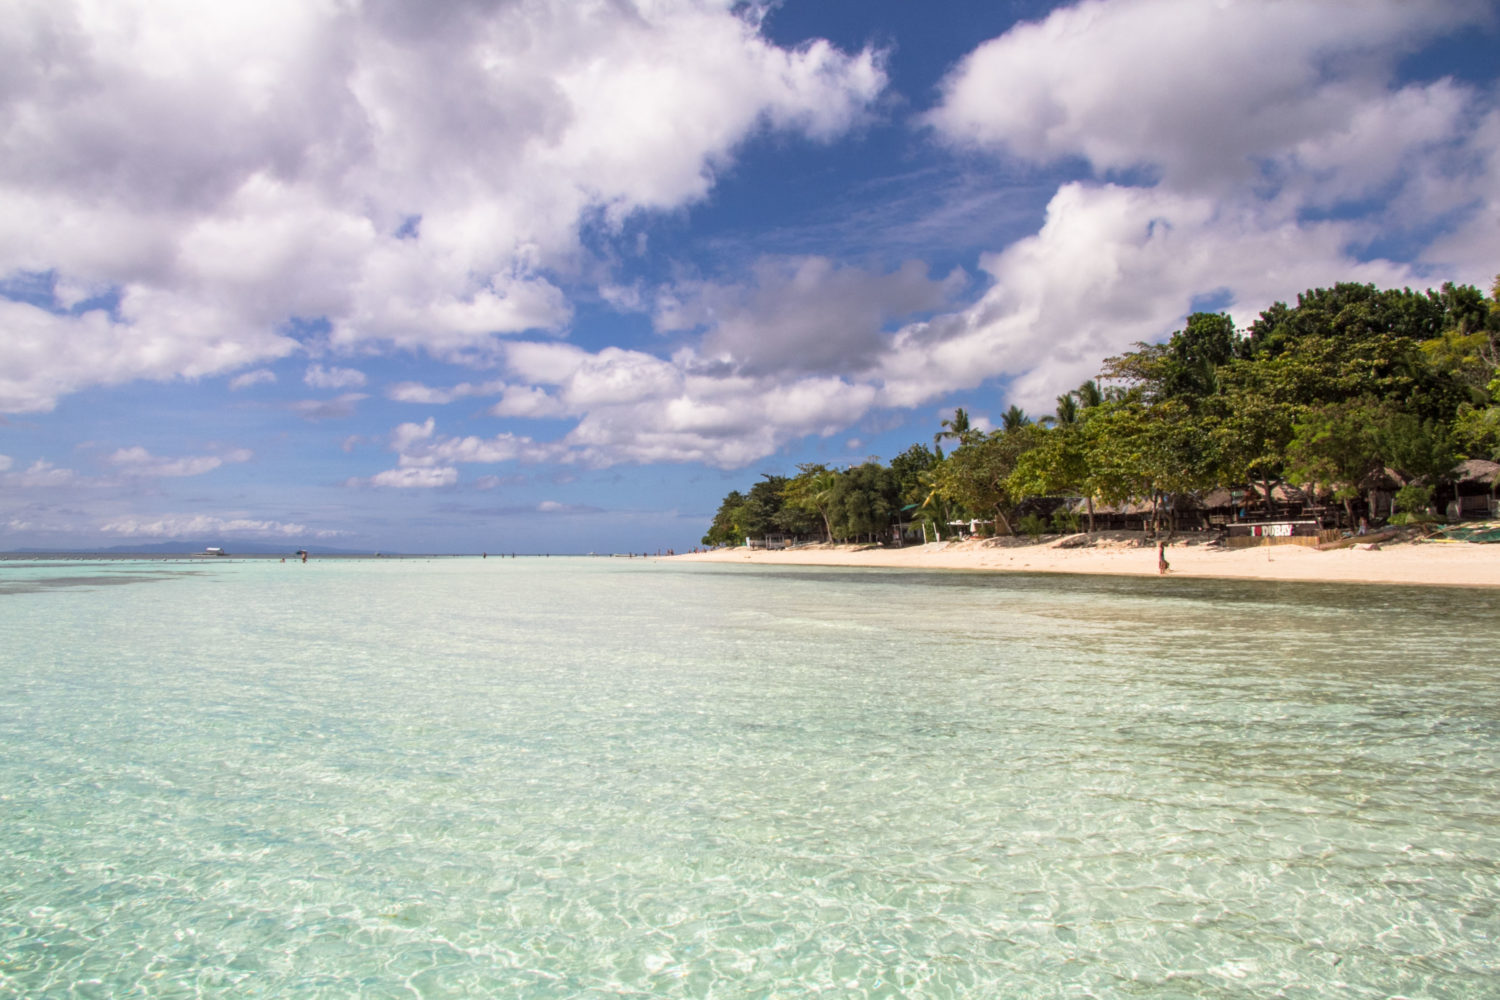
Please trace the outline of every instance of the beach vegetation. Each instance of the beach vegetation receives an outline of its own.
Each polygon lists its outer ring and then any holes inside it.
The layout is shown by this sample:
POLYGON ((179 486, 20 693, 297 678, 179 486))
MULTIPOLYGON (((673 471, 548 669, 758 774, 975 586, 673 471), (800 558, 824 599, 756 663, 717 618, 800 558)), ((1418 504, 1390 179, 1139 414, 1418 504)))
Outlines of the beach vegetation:
POLYGON ((875 459, 843 470, 805 464, 792 479, 774 476, 725 498, 707 535, 726 545, 770 529, 830 541, 899 539, 898 523, 920 526, 923 538, 943 539, 957 522, 979 534, 1096 529, 1096 510, 1125 511, 1155 532, 1178 529, 1178 514, 1214 493, 1233 515, 1273 519, 1310 506, 1349 528, 1382 512, 1415 519, 1454 496, 1455 468, 1466 459, 1500 460, 1500 279, 1498 275, 1487 296, 1474 286, 1446 283, 1436 290, 1386 289, 1350 282, 1302 292, 1294 303, 1276 302, 1241 330, 1227 313, 1196 312, 1163 339, 1102 360, 1098 376, 1057 397, 1054 412, 1034 421, 1016 402, 1007 404, 996 430, 984 432, 964 406, 942 420, 930 446, 916 443, 884 465, 875 459))
POLYGON ((1036 512, 1029 512, 1017 520, 1017 527, 1021 533, 1031 538, 1036 539, 1049 532, 1051 525, 1050 519, 1036 512))
POLYGON ((1414 483, 1410 483, 1402 487, 1396 492, 1393 503, 1393 507, 1398 513, 1407 514, 1419 514, 1426 513, 1433 503, 1434 490, 1433 486, 1414 483))

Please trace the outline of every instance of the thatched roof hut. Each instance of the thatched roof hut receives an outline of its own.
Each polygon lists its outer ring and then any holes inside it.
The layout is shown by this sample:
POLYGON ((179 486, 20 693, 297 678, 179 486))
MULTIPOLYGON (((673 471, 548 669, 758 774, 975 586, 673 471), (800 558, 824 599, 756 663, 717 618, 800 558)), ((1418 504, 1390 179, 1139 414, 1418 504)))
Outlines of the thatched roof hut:
POLYGON ((1500 479, 1500 463, 1482 459, 1469 459, 1454 467, 1451 474, 1456 483, 1465 484, 1479 484, 1493 488, 1500 479))

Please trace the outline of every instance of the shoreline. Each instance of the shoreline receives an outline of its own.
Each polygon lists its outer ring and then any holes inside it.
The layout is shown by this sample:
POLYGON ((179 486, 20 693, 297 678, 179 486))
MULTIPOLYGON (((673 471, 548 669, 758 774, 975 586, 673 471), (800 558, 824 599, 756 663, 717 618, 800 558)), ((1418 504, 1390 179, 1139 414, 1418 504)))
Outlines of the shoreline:
MULTIPOLYGON (((1484 588, 1500 588, 1500 545, 1441 541, 1393 541, 1326 551, 1290 544, 1230 549, 1196 538, 1180 536, 1167 546, 1168 577, 1484 588)), ((1140 533, 1112 532, 1033 541, 1011 538, 940 542, 899 548, 819 543, 772 551, 735 547, 663 557, 671 560, 756 565, 793 565, 853 568, 1136 576, 1159 576, 1156 545, 1140 533)))

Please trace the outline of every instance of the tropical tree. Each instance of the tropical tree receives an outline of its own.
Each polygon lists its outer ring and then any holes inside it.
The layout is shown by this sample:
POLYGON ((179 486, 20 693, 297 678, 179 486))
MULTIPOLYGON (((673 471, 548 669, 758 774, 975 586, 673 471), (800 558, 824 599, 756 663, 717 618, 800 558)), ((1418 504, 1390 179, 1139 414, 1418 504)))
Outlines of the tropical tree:
MULTIPOLYGON (((1033 447, 1019 455, 1007 482, 1007 488, 1016 502, 1031 497, 1050 497, 1079 494, 1089 495, 1089 472, 1079 424, 1062 425, 1039 434, 1033 447)), ((1089 531, 1093 529, 1092 507, 1089 503, 1089 531)))
POLYGON ((702 538, 702 544, 709 546, 717 546, 722 545, 735 546, 743 544, 745 536, 742 526, 746 517, 745 503, 747 498, 740 491, 731 491, 721 503, 708 531, 702 538))
POLYGON ((1055 416, 1050 419, 1055 427, 1070 427, 1075 425, 1079 422, 1081 415, 1080 407, 1077 399, 1073 393, 1067 393, 1056 397, 1056 407, 1055 416))
POLYGON ((1090 379, 1081 384, 1077 389, 1071 391, 1069 395, 1076 400, 1080 408, 1085 411, 1098 406, 1105 402, 1106 396, 1096 380, 1090 379))
POLYGON ((1012 404, 1001 416, 1001 430, 1007 433, 1014 432, 1033 423, 1028 415, 1016 405, 1012 404))
POLYGON ((915 494, 903 497, 915 506, 914 516, 924 523, 923 537, 926 541, 926 524, 932 524, 935 540, 941 540, 947 535, 949 521, 953 518, 949 503, 942 489, 942 463, 939 463, 919 474, 919 487, 915 494))
POLYGON ((941 443, 945 440, 955 440, 960 447, 978 438, 982 434, 971 426, 969 415, 964 408, 956 408, 953 418, 940 421, 941 430, 934 437, 934 446, 939 449, 938 453, 941 457, 941 443))
POLYGON ((1013 431, 998 431, 957 450, 944 461, 939 472, 940 489, 947 498, 972 512, 993 511, 996 519, 1007 534, 1014 533, 1007 512, 1014 505, 1015 499, 1009 488, 1009 479, 1020 456, 1034 446, 1042 429, 1031 425, 1024 425, 1013 431))
POLYGON ((1378 427, 1385 418, 1381 402, 1366 398, 1350 403, 1330 403, 1312 409, 1294 425, 1294 433, 1287 450, 1288 472, 1298 483, 1311 483, 1333 491, 1334 497, 1344 503, 1349 523, 1354 521, 1353 501, 1358 497, 1361 483, 1384 465, 1378 427))
POLYGON ((900 504, 896 479, 890 469, 873 460, 847 470, 837 478, 832 491, 828 515, 834 537, 840 540, 879 539, 884 537, 900 504))
POLYGON ((803 463, 798 466, 799 474, 787 482, 783 489, 783 496, 787 505, 791 508, 816 515, 824 532, 825 541, 833 541, 833 532, 830 517, 833 493, 839 473, 820 463, 803 463))
MULTIPOLYGON (((1220 460, 1213 439, 1202 432, 1182 401, 1171 400, 1148 405, 1138 395, 1125 401, 1105 404, 1084 424, 1083 447, 1091 487, 1106 501, 1117 503, 1144 498, 1153 500, 1153 530, 1160 531, 1163 510, 1175 510, 1174 496, 1201 491, 1214 483, 1220 460)), ((1175 530, 1175 514, 1171 527, 1175 530)))

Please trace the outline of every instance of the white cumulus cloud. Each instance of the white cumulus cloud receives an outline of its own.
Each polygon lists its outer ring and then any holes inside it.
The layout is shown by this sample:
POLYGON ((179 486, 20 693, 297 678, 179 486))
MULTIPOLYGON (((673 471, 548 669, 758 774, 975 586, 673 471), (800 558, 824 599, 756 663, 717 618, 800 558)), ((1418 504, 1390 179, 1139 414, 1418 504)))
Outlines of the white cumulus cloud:
POLYGON ((1076 157, 1092 168, 1095 177, 1058 188, 1040 231, 980 260, 991 285, 972 306, 905 327, 880 363, 882 404, 908 406, 1000 376, 1010 377, 1012 397, 1032 409, 1050 409, 1052 398, 1098 372, 1100 360, 1140 340, 1158 340, 1181 322, 1196 299, 1212 298, 1245 323, 1268 305, 1310 287, 1347 279, 1393 285, 1422 283, 1423 266, 1457 280, 1487 284, 1500 243, 1493 220, 1500 216, 1500 138, 1491 96, 1448 81, 1395 85, 1396 60, 1433 38, 1489 15, 1486 4, 1458 2, 1437 7, 1373 0, 1354 8, 1337 0, 1087 0, 1014 28, 976 48, 945 80, 941 104, 925 118, 935 134, 951 144, 1040 164, 1076 157), (1362 260, 1362 247, 1459 211, 1476 221, 1432 242, 1425 262, 1362 260), (1334 209, 1371 197, 1379 201, 1358 214, 1334 209))
POLYGON ((160 516, 122 516, 105 522, 99 526, 99 531, 130 538, 174 538, 206 535, 217 536, 221 535, 296 539, 305 537, 334 538, 348 533, 340 529, 310 529, 306 524, 261 519, 198 514, 169 514, 160 516))
POLYGON ((144 477, 187 477, 199 475, 213 470, 227 463, 238 463, 248 461, 253 455, 248 449, 235 449, 219 455, 189 456, 171 459, 150 454, 144 447, 134 446, 117 450, 108 457, 108 462, 125 475, 144 477))
POLYGON ((367 380, 363 372, 356 369, 336 367, 325 367, 320 364, 313 364, 308 367, 304 375, 304 383, 312 388, 333 389, 358 388, 364 386, 367 380))
POLYGON ((233 377, 228 383, 228 389, 235 391, 259 384, 275 383, 277 379, 275 373, 268 369, 261 368, 233 377))
POLYGON ((350 481, 352 485, 363 485, 367 484, 376 486, 409 489, 428 489, 450 486, 456 483, 459 477, 458 469, 451 467, 404 467, 381 472, 365 480, 350 481))
POLYGON ((746 137, 768 127, 825 141, 856 124, 886 85, 880 52, 845 52, 823 42, 781 49, 760 32, 757 6, 714 0, 471 2, 292 3, 257 0, 162 4, 159 0, 20 0, 8 8, 0 42, 0 276, 53 275, 52 303, 0 301, 0 411, 43 411, 60 396, 92 385, 227 373, 291 355, 311 339, 326 349, 422 349, 445 359, 483 356, 500 336, 564 327, 573 308, 549 274, 577 258, 584 221, 616 226, 635 212, 671 211, 704 198, 746 137), (72 307, 100 289, 114 292, 119 305, 72 314, 72 307))

